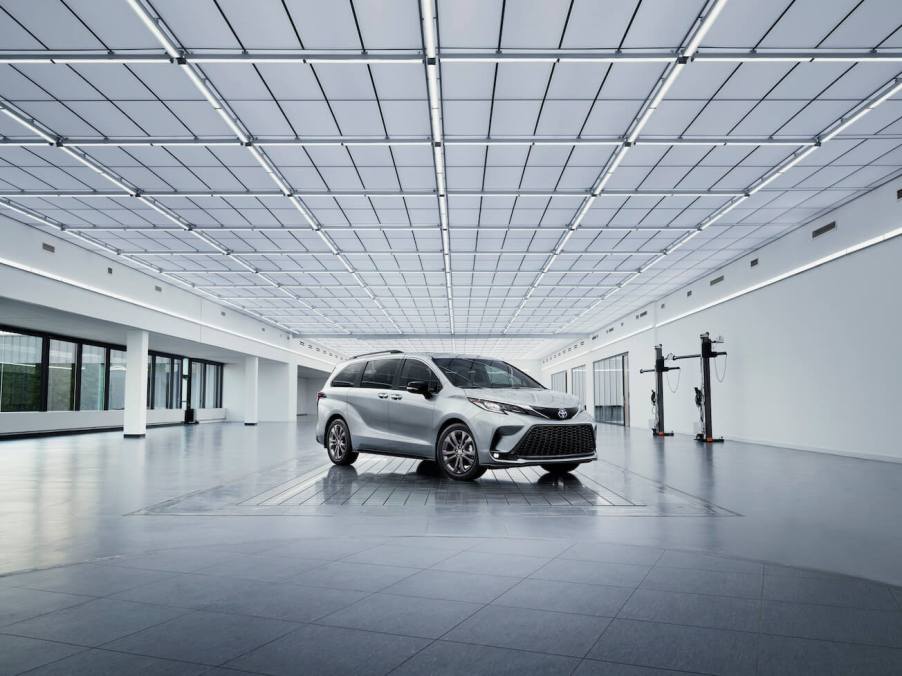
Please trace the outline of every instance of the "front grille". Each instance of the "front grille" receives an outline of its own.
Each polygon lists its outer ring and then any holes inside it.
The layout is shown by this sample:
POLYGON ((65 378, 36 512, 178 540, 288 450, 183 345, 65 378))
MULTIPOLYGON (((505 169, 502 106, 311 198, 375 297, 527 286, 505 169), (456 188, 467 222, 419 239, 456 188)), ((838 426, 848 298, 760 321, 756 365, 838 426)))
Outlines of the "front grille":
POLYGON ((546 457, 590 454, 595 451, 595 438, 593 426, 587 423, 578 425, 533 425, 511 452, 519 457, 526 458, 546 457))
POLYGON ((542 416, 550 419, 559 420, 557 419, 564 420, 574 417, 579 411, 578 407, 565 408, 559 407, 545 407, 531 406, 531 408, 542 416), (566 416, 562 418, 559 414, 561 410, 566 411, 566 416))

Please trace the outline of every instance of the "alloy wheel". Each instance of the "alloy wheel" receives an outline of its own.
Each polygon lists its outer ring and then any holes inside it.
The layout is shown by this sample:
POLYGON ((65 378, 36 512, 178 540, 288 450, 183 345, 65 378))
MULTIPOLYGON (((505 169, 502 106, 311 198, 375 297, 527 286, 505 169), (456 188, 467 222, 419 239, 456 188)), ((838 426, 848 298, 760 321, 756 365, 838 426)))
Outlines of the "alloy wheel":
POLYGON ((347 437, 347 433, 343 424, 336 422, 330 428, 328 443, 328 451, 331 459, 335 461, 341 461, 347 452, 348 444, 347 437))
POLYGON ((443 441, 441 451, 443 461, 447 470, 456 475, 466 474, 473 466, 476 461, 476 450, 474 442, 469 433, 461 429, 456 429, 448 434, 443 441))

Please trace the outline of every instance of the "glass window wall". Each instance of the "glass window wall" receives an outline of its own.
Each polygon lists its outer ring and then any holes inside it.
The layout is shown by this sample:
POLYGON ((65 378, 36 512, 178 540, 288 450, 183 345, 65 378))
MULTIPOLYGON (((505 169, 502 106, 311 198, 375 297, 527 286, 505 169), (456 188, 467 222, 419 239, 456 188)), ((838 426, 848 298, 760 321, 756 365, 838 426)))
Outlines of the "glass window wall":
POLYGON ((594 362, 593 367, 595 421, 600 422, 627 426, 629 405, 628 392, 628 354, 621 354, 594 362))
POLYGON ((47 411, 70 411, 75 410, 75 404, 77 353, 78 346, 74 343, 61 340, 52 339, 49 341, 48 368, 47 374, 48 380, 47 411))
POLYGON ((564 371, 551 374, 550 389, 561 392, 567 392, 567 372, 564 371))
POLYGON ((0 412, 41 411, 43 337, 26 335, 0 329, 0 412))

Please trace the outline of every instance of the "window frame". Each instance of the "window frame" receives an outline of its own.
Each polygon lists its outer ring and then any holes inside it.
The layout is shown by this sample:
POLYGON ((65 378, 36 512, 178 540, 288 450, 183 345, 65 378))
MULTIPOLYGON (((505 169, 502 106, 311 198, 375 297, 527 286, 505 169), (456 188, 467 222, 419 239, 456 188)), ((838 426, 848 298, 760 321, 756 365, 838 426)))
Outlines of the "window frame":
MULTIPOLYGON (((39 400, 37 409, 29 412, 48 412, 49 384, 50 341, 55 340, 75 344, 74 391, 72 408, 62 412, 82 411, 81 404, 83 358, 84 346, 102 349, 104 362, 102 409, 83 409, 91 412, 115 410, 120 411, 125 409, 110 409, 111 364, 113 351, 127 355, 127 349, 125 345, 87 338, 79 338, 51 332, 0 323, 0 330, 11 333, 40 339, 39 386, 39 400)), ((147 398, 146 409, 153 409, 155 405, 154 381, 156 356, 169 360, 170 376, 167 382, 165 410, 178 410, 182 408, 182 395, 185 394, 184 402, 187 407, 191 401, 191 386, 190 367, 193 362, 203 364, 202 392, 204 392, 207 367, 215 367, 213 402, 216 408, 222 408, 224 369, 225 363, 152 350, 148 350, 147 398), (187 361, 189 368, 187 395, 183 390, 184 365, 187 361)), ((206 397, 200 401, 206 403, 206 397)))
POLYGON ((402 363, 405 359, 397 357, 388 357, 380 359, 368 360, 361 375, 359 387, 362 389, 394 389, 402 363), (367 370, 371 364, 377 364, 392 361, 396 362, 394 370, 392 373, 391 382, 385 385, 381 384, 370 386, 366 385, 364 380, 367 370))
MULTIPOLYGON (((56 412, 74 412, 82 410, 80 401, 82 373, 82 353, 84 345, 102 348, 105 352, 104 394, 103 411, 109 410, 109 373, 110 351, 115 350, 126 352, 126 346, 99 340, 79 338, 51 332, 26 328, 0 323, 0 330, 21 335, 36 337, 41 339, 40 385, 40 404, 36 412, 49 412, 49 357, 50 341, 55 340, 71 343, 76 346, 74 396, 72 408, 64 411, 52 411, 56 412)), ((93 412, 99 409, 85 409, 93 412)))
POLYGON ((210 408, 222 408, 223 373, 224 363, 200 358, 181 357, 187 360, 188 381, 186 391, 186 405, 195 410, 210 408), (213 399, 214 407, 207 406, 207 375, 208 367, 214 367, 214 388, 213 399), (202 405, 195 409, 192 404, 195 393, 194 372, 193 368, 195 364, 201 365, 199 380, 199 393, 197 393, 197 402, 202 405))
MULTIPOLYGON (((334 374, 329 381, 329 387, 348 388, 357 388, 361 387, 362 377, 368 363, 370 363, 366 361, 349 362, 334 374), (336 378, 349 369, 357 366, 361 367, 354 383, 348 385, 344 384, 336 384, 336 378)), ((351 382, 349 381, 341 381, 344 382, 351 382)))

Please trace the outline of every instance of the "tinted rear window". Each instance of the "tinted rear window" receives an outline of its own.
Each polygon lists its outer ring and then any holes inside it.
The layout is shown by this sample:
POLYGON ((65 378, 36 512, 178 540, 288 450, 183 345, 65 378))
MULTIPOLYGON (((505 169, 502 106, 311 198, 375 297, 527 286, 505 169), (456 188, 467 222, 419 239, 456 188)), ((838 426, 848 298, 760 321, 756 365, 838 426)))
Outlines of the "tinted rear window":
POLYGON ((394 376, 401 359, 382 359, 368 362, 364 370, 361 387, 368 388, 388 388, 392 386, 394 380, 394 376))
POLYGON ((346 366, 337 373, 333 378, 331 384, 334 387, 355 387, 359 386, 360 379, 366 362, 356 362, 346 366))

